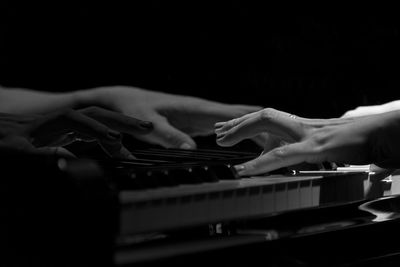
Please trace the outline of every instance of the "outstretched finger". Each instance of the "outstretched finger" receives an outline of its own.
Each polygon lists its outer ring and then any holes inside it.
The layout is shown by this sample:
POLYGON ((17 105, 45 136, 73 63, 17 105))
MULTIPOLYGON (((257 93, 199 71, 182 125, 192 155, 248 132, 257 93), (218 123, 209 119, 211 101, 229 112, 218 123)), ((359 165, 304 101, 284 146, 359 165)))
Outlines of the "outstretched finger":
POLYGON ((110 157, 118 159, 135 159, 135 158, 128 149, 123 146, 122 143, 109 142, 103 141, 99 141, 100 145, 103 149, 110 157))
POLYGON ((305 134, 305 129, 303 120, 299 119, 295 116, 288 113, 268 108, 245 117, 237 122, 234 122, 235 126, 231 127, 226 131, 216 131, 217 135, 217 143, 223 146, 231 146, 245 139, 253 137, 261 133, 266 132, 278 136, 287 141, 299 141, 305 134))
POLYGON ((130 134, 147 134, 152 130, 153 126, 151 122, 141 120, 113 111, 98 107, 90 107, 84 109, 78 110, 83 114, 96 120, 108 126, 109 127, 118 131, 130 134))
POLYGON ((162 146, 166 148, 194 149, 196 148, 196 144, 194 140, 190 136, 171 125, 165 117, 164 117, 157 114, 151 117, 154 127, 151 133, 147 134, 148 135, 136 136, 136 137, 147 142, 155 144, 162 146))
POLYGON ((240 176, 244 176, 264 174, 277 169, 284 167, 286 167, 304 162, 309 158, 309 147, 306 142, 300 142, 282 146, 274 149, 258 157, 253 160, 247 162, 240 165, 236 165, 235 168, 240 176))
POLYGON ((249 113, 237 118, 232 119, 228 121, 222 122, 217 122, 215 125, 215 133, 221 133, 225 132, 238 125, 244 121, 252 117, 257 115, 260 112, 258 111, 250 113, 249 113))

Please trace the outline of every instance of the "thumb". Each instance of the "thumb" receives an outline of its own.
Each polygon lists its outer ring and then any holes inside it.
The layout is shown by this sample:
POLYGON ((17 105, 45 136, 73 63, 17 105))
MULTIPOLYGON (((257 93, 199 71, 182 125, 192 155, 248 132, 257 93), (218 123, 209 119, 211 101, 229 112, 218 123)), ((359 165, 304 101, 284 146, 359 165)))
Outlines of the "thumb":
POLYGON ((194 140, 187 134, 179 130, 171 125, 165 117, 157 115, 150 119, 153 123, 154 127, 152 132, 146 135, 138 136, 136 137, 142 140, 147 142, 160 145, 167 148, 196 149, 196 144, 194 140))

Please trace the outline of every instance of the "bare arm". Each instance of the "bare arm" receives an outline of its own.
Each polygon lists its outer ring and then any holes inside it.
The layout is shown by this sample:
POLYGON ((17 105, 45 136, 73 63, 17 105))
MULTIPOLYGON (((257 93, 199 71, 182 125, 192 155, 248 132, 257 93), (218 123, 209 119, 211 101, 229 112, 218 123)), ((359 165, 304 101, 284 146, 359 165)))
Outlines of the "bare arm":
POLYGON ((72 109, 77 107, 79 102, 78 94, 73 92, 63 93, 58 93, 44 92, 27 89, 15 88, 5 88, 0 86, 0 112, 15 114, 44 114, 48 112, 51 112, 62 109, 72 109))
POLYGON ((351 110, 348 111, 343 114, 343 117, 355 117, 364 116, 383 113, 386 112, 398 110, 400 109, 400 100, 393 100, 395 101, 388 102, 380 105, 362 106, 356 107, 355 109, 351 110))

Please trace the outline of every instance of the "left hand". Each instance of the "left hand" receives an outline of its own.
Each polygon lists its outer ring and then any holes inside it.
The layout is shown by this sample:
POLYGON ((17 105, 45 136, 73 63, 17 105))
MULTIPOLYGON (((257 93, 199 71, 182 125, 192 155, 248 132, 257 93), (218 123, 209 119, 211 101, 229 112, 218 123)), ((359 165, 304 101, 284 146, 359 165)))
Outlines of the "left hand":
POLYGON ((227 120, 262 109, 260 107, 254 106, 225 104, 194 97, 168 94, 130 87, 118 86, 113 87, 105 87, 89 90, 88 92, 96 95, 87 98, 98 100, 97 105, 99 104, 104 107, 143 120, 152 122, 154 127, 152 132, 147 135, 133 135, 139 139, 154 144, 160 145, 167 148, 175 148, 192 149, 196 148, 196 144, 192 137, 209 135, 214 133, 214 124, 219 121, 223 120, 227 120))
POLYGON ((39 115, 28 115, 0 113, 0 150, 2 154, 41 154, 65 156, 75 156, 62 147, 78 140, 89 141, 97 141, 108 155, 115 158, 133 158, 130 152, 122 145, 120 132, 140 134, 147 134, 151 129, 151 123, 142 121, 122 115, 118 113, 97 107, 89 107, 78 111, 72 110, 65 110, 39 115))

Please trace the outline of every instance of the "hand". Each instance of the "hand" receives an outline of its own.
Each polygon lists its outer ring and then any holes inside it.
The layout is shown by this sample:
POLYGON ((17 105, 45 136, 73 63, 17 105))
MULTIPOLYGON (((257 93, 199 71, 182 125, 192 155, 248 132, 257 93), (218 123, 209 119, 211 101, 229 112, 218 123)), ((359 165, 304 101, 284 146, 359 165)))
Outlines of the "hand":
POLYGON ((129 87, 117 86, 119 87, 107 87, 94 89, 86 92, 85 99, 97 99, 97 103, 109 109, 147 121, 153 122, 154 128, 152 132, 147 135, 138 135, 134 133, 135 137, 141 140, 168 148, 182 148, 187 149, 196 148, 196 144, 192 137, 209 135, 214 133, 214 124, 218 121, 231 119, 261 109, 260 107, 241 105, 234 105, 224 104, 194 97, 168 94, 129 87))
POLYGON ((111 111, 96 107, 90 107, 78 111, 70 110, 44 115, 20 115, 0 113, 0 150, 6 153, 49 154, 47 155, 57 154, 61 156, 73 156, 70 152, 61 147, 78 140, 89 141, 97 140, 107 154, 113 157, 122 158, 131 158, 133 157, 127 149, 122 146, 121 141, 121 132, 133 134, 147 134, 151 129, 152 123, 142 121, 111 111))
POLYGON ((220 122, 215 125, 215 131, 217 135, 217 143, 222 146, 231 146, 246 138, 250 138, 261 133, 268 133, 272 141, 265 144, 266 148, 260 157, 235 167, 241 175, 253 175, 265 173, 280 168, 305 162, 310 163, 321 163, 326 161, 331 162, 353 164, 369 164, 374 163, 380 167, 391 168, 400 166, 400 122, 400 112, 396 111, 357 118, 323 119, 308 119, 294 116, 284 112, 269 108, 225 122, 220 122))

